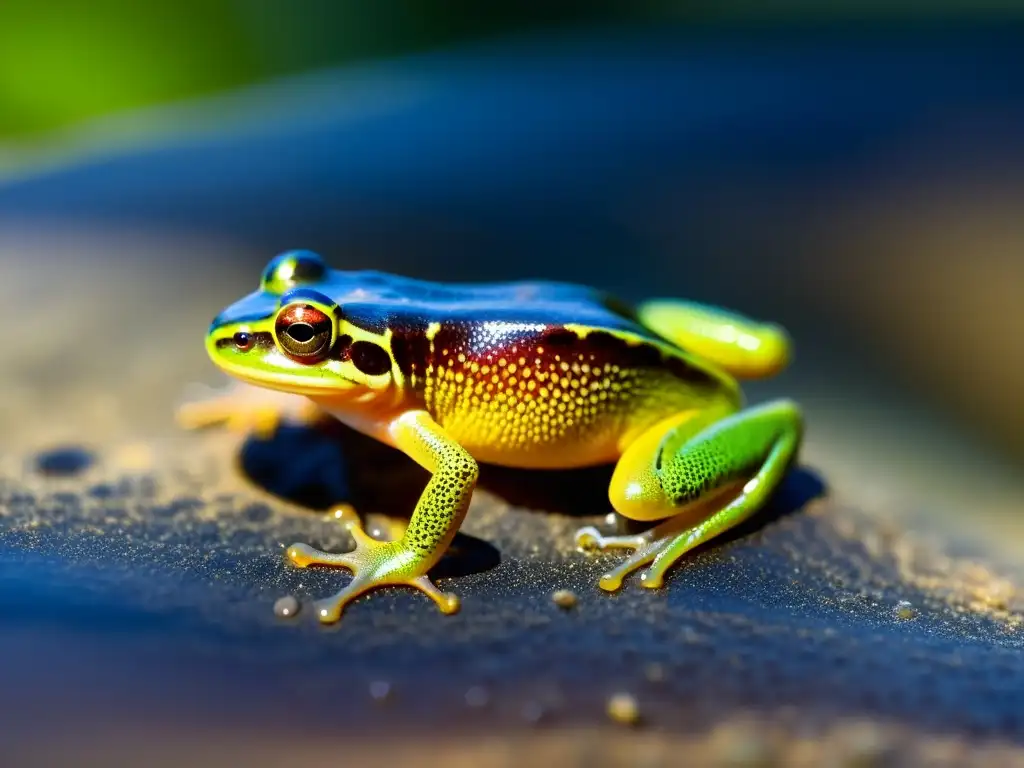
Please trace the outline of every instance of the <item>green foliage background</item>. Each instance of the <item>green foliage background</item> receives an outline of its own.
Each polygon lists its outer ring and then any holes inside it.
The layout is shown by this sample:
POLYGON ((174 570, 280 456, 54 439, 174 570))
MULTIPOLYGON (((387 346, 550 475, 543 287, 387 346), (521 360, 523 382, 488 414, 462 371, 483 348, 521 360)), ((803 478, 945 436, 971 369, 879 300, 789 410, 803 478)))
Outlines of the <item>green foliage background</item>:
POLYGON ((506 34, 547 25, 664 20, 789 20, 828 16, 844 11, 935 16, 946 11, 1020 11, 1022 2, 993 3, 936 1, 929 3, 835 0, 826 3, 795 0, 719 0, 713 3, 682 0, 426 0, 417 3, 398 0, 0 0, 0 140, 10 140, 71 125, 90 117, 151 104, 179 100, 313 68, 441 46, 462 40, 506 34))
POLYGON ((532 26, 579 21, 640 18, 670 7, 671 3, 560 2, 542 3, 433 2, 411 3, 388 0, 290 0, 89 0, 0 0, 0 137, 16 137, 61 127, 104 113, 205 94, 312 68, 430 48, 463 39, 504 33, 532 26))

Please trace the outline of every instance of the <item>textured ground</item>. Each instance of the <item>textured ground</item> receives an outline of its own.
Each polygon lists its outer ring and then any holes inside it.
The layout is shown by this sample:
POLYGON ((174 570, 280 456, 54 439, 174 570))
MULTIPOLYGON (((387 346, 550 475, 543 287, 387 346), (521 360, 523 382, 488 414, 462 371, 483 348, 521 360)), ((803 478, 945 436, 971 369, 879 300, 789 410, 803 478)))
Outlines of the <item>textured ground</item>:
POLYGON ((240 749, 252 765, 289 759, 415 755, 424 764, 507 765, 524 753, 574 764, 668 764, 677 752, 739 764, 819 764, 822 754, 847 765, 891 755, 961 764, 1024 760, 1024 604, 1017 573, 1000 567, 982 550, 969 559, 950 555, 957 541, 933 520, 835 490, 827 436, 812 431, 804 461, 768 512, 727 541, 705 549, 674 571, 664 591, 603 594, 594 586, 607 559, 573 552, 572 533, 581 523, 605 523, 607 469, 536 475, 488 468, 454 556, 439 566, 441 585, 463 597, 462 613, 446 618, 416 592, 377 593, 353 605, 336 628, 320 628, 308 611, 280 620, 272 609, 280 596, 319 597, 344 583, 343 572, 299 571, 284 563, 283 548, 297 539, 333 549, 349 544, 321 511, 346 497, 373 516, 409 510, 425 476, 401 456, 342 430, 285 429, 270 439, 239 440, 222 432, 184 434, 173 425, 172 409, 189 382, 212 378, 199 343, 206 317, 247 283, 227 257, 206 263, 201 286, 189 262, 160 259, 159 244, 140 238, 119 243, 125 253, 154 258, 118 260, 80 239, 62 250, 22 244, 4 283, 4 326, 17 329, 3 379, 6 442, 0 481, 0 707, 6 713, 1 745, 24 766, 73 757, 76 764, 147 764, 224 761, 240 749), (641 715, 635 727, 617 723, 606 710, 616 693, 632 695, 641 715), (44 290, 54 269, 79 288, 80 301, 44 290), (575 591, 577 604, 564 610, 551 597, 560 588, 575 591))

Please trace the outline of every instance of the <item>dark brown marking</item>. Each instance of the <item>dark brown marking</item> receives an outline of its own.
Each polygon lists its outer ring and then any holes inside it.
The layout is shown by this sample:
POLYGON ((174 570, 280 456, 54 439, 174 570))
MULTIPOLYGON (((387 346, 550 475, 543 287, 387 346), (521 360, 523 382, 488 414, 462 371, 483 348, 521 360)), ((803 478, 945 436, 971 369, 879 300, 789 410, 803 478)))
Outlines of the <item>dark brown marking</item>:
POLYGON ((351 359, 357 369, 368 375, 381 375, 391 370, 391 359, 386 350, 374 343, 360 340, 351 345, 351 359))
POLYGON ((624 348, 625 343, 622 339, 606 331, 592 331, 586 335, 586 342, 595 348, 612 350, 624 348))
POLYGON ((666 356, 665 363, 666 368, 676 377, 691 384, 698 386, 715 386, 719 381, 710 373, 702 368, 695 366, 680 358, 673 356, 666 356))
POLYGON ((566 346, 574 344, 579 341, 578 335, 574 332, 568 329, 561 327, 556 327, 544 331, 540 343, 556 346, 566 346))
POLYGON ((392 336, 391 343, 392 354, 400 372, 407 377, 416 372, 423 371, 427 365, 430 347, 430 343, 423 331, 417 330, 409 331, 395 331, 392 336))
POLYGON ((343 334, 336 341, 331 353, 331 357, 340 361, 345 361, 350 359, 353 340, 351 336, 347 334, 343 334))

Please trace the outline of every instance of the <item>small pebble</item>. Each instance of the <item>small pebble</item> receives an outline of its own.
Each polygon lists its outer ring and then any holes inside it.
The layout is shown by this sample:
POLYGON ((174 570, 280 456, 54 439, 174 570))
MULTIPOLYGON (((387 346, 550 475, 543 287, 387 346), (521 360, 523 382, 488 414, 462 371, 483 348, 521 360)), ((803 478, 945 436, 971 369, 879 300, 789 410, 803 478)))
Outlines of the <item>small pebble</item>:
POLYGON ((277 600, 274 605, 274 613, 279 618, 292 618, 297 614, 300 608, 300 603, 294 596, 286 596, 277 600))
POLYGON ((910 602, 905 600, 897 603, 897 604, 894 610, 896 617, 902 620, 909 620, 915 618, 917 614, 916 610, 910 602))
POLYGON ((577 596, 571 590, 563 589, 555 591, 552 595, 553 602, 559 607, 565 609, 571 609, 577 604, 577 596))
POLYGON ((645 676, 648 681, 657 683, 658 682, 663 682, 666 678, 666 671, 664 666, 659 663, 650 663, 645 668, 645 676))
POLYGON ((523 708, 521 713, 524 720, 532 725, 537 725, 545 718, 546 711, 544 707, 540 702, 534 701, 529 701, 523 708))
POLYGON ((607 713, 610 718, 621 724, 628 725, 636 724, 639 720, 640 715, 639 710, 639 705, 635 697, 627 693, 616 693, 608 699, 607 706, 607 713))
POLYGON ((373 699, 380 702, 384 701, 390 698, 391 694, 391 684, 385 681, 375 681, 370 684, 369 689, 370 694, 373 699))
POLYGON ((486 689, 480 686, 473 686, 466 691, 465 696, 465 701, 467 705, 475 709, 481 708, 487 705, 489 701, 489 695, 486 689))

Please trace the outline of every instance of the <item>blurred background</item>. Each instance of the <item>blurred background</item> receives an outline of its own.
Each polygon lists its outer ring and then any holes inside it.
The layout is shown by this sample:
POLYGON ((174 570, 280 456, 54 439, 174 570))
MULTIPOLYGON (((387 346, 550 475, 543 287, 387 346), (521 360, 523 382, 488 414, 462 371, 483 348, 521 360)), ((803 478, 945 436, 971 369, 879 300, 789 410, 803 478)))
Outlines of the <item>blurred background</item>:
MULTIPOLYGON (((170 285, 179 297, 148 333, 184 327, 195 343, 167 355, 167 369, 205 371, 201 341, 206 322, 225 304, 254 286, 260 268, 275 252, 296 246, 319 250, 340 268, 372 267, 447 281, 540 277, 588 282, 633 299, 660 293, 719 303, 786 324, 795 336, 798 358, 791 372, 751 389, 753 399, 786 393, 803 399, 811 417, 810 444, 838 487, 912 489, 912 496, 993 519, 1019 531, 1024 435, 1024 144, 1024 21, 1016 3, 931 3, 926 13, 908 3, 696 3, 674 0, 513 3, 437 3, 228 0, 49 2, 0 2, 0 266, 7 317, 23 322, 25 301, 84 302, 118 322, 110 290, 144 314, 149 289, 170 285)), ((10 370, 45 371, 53 362, 38 355, 10 370)))

